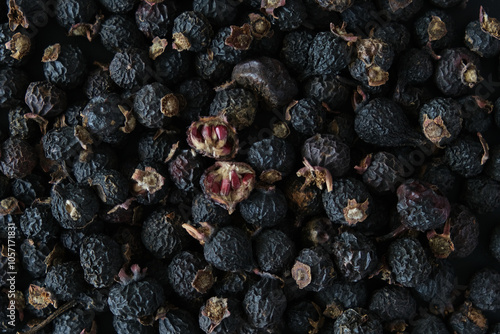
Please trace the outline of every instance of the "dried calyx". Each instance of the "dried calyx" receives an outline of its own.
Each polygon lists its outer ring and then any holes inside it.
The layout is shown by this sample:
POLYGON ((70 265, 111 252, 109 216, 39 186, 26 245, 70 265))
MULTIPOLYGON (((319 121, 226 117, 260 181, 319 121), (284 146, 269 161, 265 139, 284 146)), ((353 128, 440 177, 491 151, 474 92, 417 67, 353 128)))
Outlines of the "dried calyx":
POLYGON ((82 36, 87 38, 90 43, 93 40, 100 30, 102 23, 104 19, 104 15, 98 14, 96 17, 95 23, 92 24, 88 23, 78 23, 72 26, 68 32, 68 36, 82 36))
POLYGON ((441 18, 437 16, 432 16, 431 22, 429 24, 427 30, 429 38, 429 41, 434 41, 439 40, 444 37, 447 33, 447 30, 445 22, 441 20, 441 18))
POLYGON ((8 13, 9 27, 11 31, 14 31, 20 26, 24 28, 28 28, 29 27, 29 23, 27 18, 20 7, 17 5, 15 0, 9 0, 9 11, 8 13))
POLYGON ((331 192, 333 189, 333 181, 332 176, 329 170, 323 167, 317 166, 312 166, 307 159, 304 158, 303 161, 304 167, 297 171, 297 176, 301 177, 305 177, 305 181, 301 189, 302 190, 311 184, 315 184, 319 189, 323 190, 323 184, 325 184, 328 192, 331 192))
POLYGON ((209 332, 211 332, 226 318, 230 317, 230 312, 228 306, 228 298, 223 298, 213 297, 208 299, 203 310, 202 310, 201 314, 209 318, 211 322, 210 329, 209 327, 209 332))
POLYGON ((363 222, 368 216, 367 212, 369 208, 369 201, 368 199, 361 203, 358 203, 356 199, 349 199, 348 204, 343 210, 343 214, 345 219, 349 225, 354 225, 359 222, 363 222))
POLYGON ((249 13, 250 25, 250 30, 253 37, 254 38, 259 40, 263 38, 269 38, 273 36, 274 32, 271 30, 272 26, 269 20, 267 20, 264 16, 254 13, 249 13))
POLYGON ((461 79, 462 83, 472 89, 475 85, 483 80, 484 79, 480 76, 479 71, 476 66, 472 63, 470 63, 462 62, 461 79))
POLYGON ((450 138, 451 136, 441 116, 439 116, 431 120, 426 113, 422 125, 424 134, 431 142, 437 145, 443 138, 450 138))
POLYGON ((152 44, 149 49, 149 57, 154 60, 164 52, 166 47, 168 43, 167 39, 162 39, 158 37, 156 37, 152 40, 152 44))
POLYGON ((214 201, 228 210, 229 214, 233 213, 237 204, 245 199, 249 196, 255 185, 256 175, 254 171, 248 164, 240 162, 227 162, 219 161, 205 171, 201 181, 205 194, 214 201))
POLYGON ((479 20, 481 25, 481 29, 485 32, 489 34, 493 37, 497 39, 500 39, 500 23, 496 18, 492 18, 488 16, 483 7, 481 5, 480 10, 480 15, 479 20))
POLYGON ((144 171, 137 168, 132 176, 132 180, 136 182, 133 186, 133 191, 137 194, 144 194, 146 193, 153 194, 162 188, 165 182, 165 178, 152 167, 145 167, 144 171))
POLYGON ((371 163, 373 154, 368 154, 367 156, 360 161, 359 165, 355 166, 354 168, 358 174, 363 174, 369 167, 371 163))
POLYGON ((238 150, 238 140, 235 129, 222 117, 217 116, 215 117, 208 117, 200 118, 200 120, 192 123, 187 132, 187 140, 189 145, 199 153, 205 156, 217 159, 226 160, 234 158, 238 150))
POLYGON ((447 220, 444 226, 443 231, 440 235, 434 230, 427 232, 427 238, 429 241, 429 246, 431 250, 436 258, 447 258, 455 249, 454 245, 451 239, 450 234, 451 227, 450 220, 447 220))
POLYGON ((296 262, 292 268, 291 274, 296 283, 300 290, 306 287, 310 284, 312 279, 310 266, 299 261, 296 261, 296 262))
POLYGON ((139 265, 135 264, 130 266, 130 272, 129 274, 125 268, 126 267, 123 267, 115 278, 115 282, 116 281, 124 285, 127 285, 133 282, 142 280, 146 275, 147 268, 141 269, 139 265))
POLYGON ((286 4, 286 0, 261 0, 261 11, 276 18, 274 14, 274 10, 285 5, 286 4))
POLYGON ((28 36, 18 32, 12 36, 11 40, 5 44, 5 48, 11 51, 11 57, 17 60, 20 60, 30 52, 31 46, 31 41, 28 36))
POLYGON ((57 42, 56 44, 49 46, 44 50, 44 54, 42 58, 42 62, 52 62, 57 60, 60 54, 61 50, 61 45, 58 43, 57 42))
POLYGON ((229 36, 225 40, 225 45, 230 46, 237 50, 248 50, 253 40, 253 37, 251 32, 251 28, 249 24, 245 23, 244 25, 240 27, 232 25, 230 26, 231 32, 229 36))

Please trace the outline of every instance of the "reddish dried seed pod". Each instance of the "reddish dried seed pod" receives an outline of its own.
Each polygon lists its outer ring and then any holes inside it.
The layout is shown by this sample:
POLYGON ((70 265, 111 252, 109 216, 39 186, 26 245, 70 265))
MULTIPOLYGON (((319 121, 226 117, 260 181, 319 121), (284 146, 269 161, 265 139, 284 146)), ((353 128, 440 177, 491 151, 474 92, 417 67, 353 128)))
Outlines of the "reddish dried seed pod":
POLYGON ((233 213, 238 203, 248 198, 255 185, 256 176, 255 172, 248 164, 240 162, 227 162, 219 161, 207 169, 201 179, 200 183, 206 196, 210 198, 218 204, 224 207, 228 210, 229 214, 233 213))
POLYGON ((189 145, 199 153, 205 156, 216 159, 227 160, 234 158, 238 150, 238 140, 235 129, 223 118, 219 117, 203 117, 198 121, 192 123, 187 132, 187 140, 189 145))

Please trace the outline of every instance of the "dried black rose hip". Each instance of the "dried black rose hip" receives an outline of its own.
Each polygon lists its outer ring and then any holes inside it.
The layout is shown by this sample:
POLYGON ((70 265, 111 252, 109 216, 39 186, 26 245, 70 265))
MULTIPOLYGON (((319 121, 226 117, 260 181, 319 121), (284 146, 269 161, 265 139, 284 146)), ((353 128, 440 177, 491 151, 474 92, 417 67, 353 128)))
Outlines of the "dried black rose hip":
POLYGON ((205 117, 191 124, 187 131, 187 140, 189 145, 199 153, 218 160, 229 160, 234 158, 239 148, 238 145, 238 140, 235 129, 222 117, 205 117))

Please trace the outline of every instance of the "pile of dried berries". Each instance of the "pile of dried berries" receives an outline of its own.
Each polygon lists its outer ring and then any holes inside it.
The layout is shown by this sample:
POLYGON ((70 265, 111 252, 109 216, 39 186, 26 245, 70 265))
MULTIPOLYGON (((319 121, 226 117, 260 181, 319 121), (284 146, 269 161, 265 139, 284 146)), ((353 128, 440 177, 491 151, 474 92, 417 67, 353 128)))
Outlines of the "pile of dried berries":
POLYGON ((490 70, 500 64, 500 7, 491 0, 482 7, 475 1, 451 0, 0 0, 0 333, 237 334, 406 334, 500 334, 500 226, 485 218, 500 207, 500 142, 495 134, 500 126, 499 73, 490 70), (463 16, 474 17, 471 22, 457 22, 463 16))

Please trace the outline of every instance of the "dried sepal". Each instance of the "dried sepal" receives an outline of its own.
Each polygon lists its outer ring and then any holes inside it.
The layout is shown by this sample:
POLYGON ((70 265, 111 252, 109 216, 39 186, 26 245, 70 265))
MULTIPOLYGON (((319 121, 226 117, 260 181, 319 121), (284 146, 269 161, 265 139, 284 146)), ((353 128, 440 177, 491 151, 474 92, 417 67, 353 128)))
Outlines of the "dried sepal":
POLYGON ((323 315, 331 319, 336 319, 343 314, 344 310, 344 309, 341 304, 335 302, 329 303, 331 304, 326 305, 324 312, 323 310, 323 315))
POLYGON ((135 183, 132 188, 136 194, 141 195, 146 193, 153 194, 164 186, 165 182, 165 178, 158 172, 154 168, 150 167, 145 167, 144 171, 136 168, 134 173, 131 178, 135 183))
POLYGON ((83 127, 79 125, 76 125, 74 129, 74 135, 77 139, 84 150, 87 150, 91 147, 88 145, 92 145, 94 142, 90 133, 83 127))
POLYGON ((208 292, 211 288, 215 282, 215 278, 212 271, 212 266, 208 266, 203 269, 199 270, 198 270, 191 284, 192 287, 198 292, 203 294, 208 292))
POLYGON ((36 122, 39 125, 40 129, 42 135, 45 135, 47 131, 48 124, 49 122, 45 118, 38 114, 32 113, 27 113, 23 115, 24 119, 28 120, 32 120, 36 122))
POLYGON ((47 289, 43 287, 34 284, 30 284, 28 291, 29 291, 29 296, 28 301, 30 305, 32 305, 35 309, 40 310, 52 305, 57 308, 57 300, 53 294, 47 289))
POLYGON ((274 123, 272 127, 272 131, 274 136, 278 138, 284 139, 288 137, 290 134, 290 129, 287 123, 282 121, 277 121, 279 122, 274 123))
POLYGON ((234 158, 238 150, 238 139, 235 128, 228 123, 224 117, 217 116, 213 117, 202 117, 199 121, 193 122, 187 131, 187 142, 195 151, 205 156, 216 159, 227 160, 234 158))
POLYGON ((248 164, 240 162, 231 162, 219 161, 205 171, 200 182, 203 188, 205 195, 210 198, 215 202, 225 208, 231 215, 234 211, 237 204, 244 200, 249 196, 255 185, 256 180, 256 176, 255 172, 248 164))
POLYGON ((479 71, 476 66, 472 63, 468 63, 466 64, 462 62, 461 67, 461 79, 462 83, 470 88, 472 88, 477 84, 482 81, 484 79, 480 76, 479 71))
POLYGON ((156 37, 152 40, 152 44, 149 48, 149 57, 154 60, 164 52, 168 43, 167 39, 162 39, 158 37, 156 37))
POLYGON ((368 216, 367 212, 369 207, 369 201, 368 199, 361 203, 358 203, 356 199, 349 199, 347 206, 343 210, 344 219, 346 220, 349 225, 355 225, 360 222, 363 222, 368 216))
POLYGON ((369 86, 373 87, 377 87, 385 84, 389 79, 389 72, 385 71, 380 67, 377 65, 372 65, 368 67, 367 68, 367 74, 368 82, 369 86))
POLYGON ((160 101, 161 107, 161 112, 164 116, 169 117, 173 117, 178 115, 180 111, 182 102, 181 101, 182 97, 178 94, 173 93, 169 93, 162 97, 160 101))
POLYGON ((200 222, 201 227, 195 227, 189 224, 183 224, 182 226, 190 236, 199 241, 201 245, 204 245, 206 241, 210 238, 214 231, 214 227, 205 222, 200 222))
POLYGON ((454 245, 451 239, 450 234, 451 226, 449 218, 445 224, 443 228, 443 233, 439 234, 434 230, 429 231, 427 234, 427 238, 429 242, 429 247, 435 257, 440 259, 447 258, 455 249, 454 245))
POLYGON ((24 205, 18 200, 14 197, 11 196, 4 199, 0 201, 0 216, 6 215, 21 214, 24 207, 24 205))
POLYGON ((94 24, 86 23, 78 23, 72 26, 68 32, 68 36, 82 36, 87 38, 90 43, 99 32, 105 15, 100 14, 96 15, 96 16, 96 20, 94 24))
POLYGON ((371 163, 373 154, 368 154, 367 156, 360 161, 359 165, 355 166, 354 168, 358 174, 363 174, 367 170, 371 163))
POLYGON ((11 57, 17 60, 20 60, 30 52, 31 48, 31 42, 30 37, 19 32, 14 34, 10 41, 5 44, 5 48, 11 51, 11 57))
POLYGON ((204 316, 209 318, 211 322, 209 329, 209 333, 213 331, 224 319, 230 316, 230 312, 228 306, 228 298, 223 298, 213 297, 208 299, 206 303, 204 308, 201 313, 204 316))
POLYGON ((255 39, 259 40, 263 38, 269 38, 274 35, 274 31, 271 30, 272 26, 270 21, 263 16, 259 14, 253 13, 249 14, 251 34, 255 39))
POLYGON ((330 23, 330 31, 335 35, 348 43, 348 45, 352 45, 352 44, 357 42, 359 38, 359 37, 353 34, 346 31, 347 23, 343 22, 344 23, 340 26, 333 24, 335 23, 330 23))
POLYGON ((285 5, 286 4, 286 0, 261 0, 261 11, 276 18, 277 18, 274 14, 274 10, 285 5))
POLYGON ((123 285, 127 285, 133 282, 142 280, 146 275, 147 269, 148 268, 141 269, 139 265, 135 264, 130 266, 130 268, 129 273, 126 267, 121 268, 118 274, 115 278, 115 281, 120 283, 123 285))
POLYGON ((27 18, 25 14, 19 6, 17 5, 15 0, 9 0, 8 4, 9 6, 9 10, 7 15, 9 23, 9 27, 11 31, 14 31, 20 26, 26 29, 29 27, 29 23, 27 18))
POLYGON ((136 119, 133 114, 131 110, 127 110, 124 106, 118 105, 118 107, 125 119, 125 121, 123 126, 119 128, 122 132, 126 133, 130 133, 135 129, 136 125, 136 119))
POLYGON ((437 116, 436 118, 430 119, 426 113, 424 116, 422 126, 423 132, 426 137, 434 144, 438 145, 440 141, 444 138, 450 138, 451 136, 441 116, 437 116))
POLYGON ((500 23, 496 18, 492 18, 488 16, 488 15, 482 6, 480 6, 480 14, 479 19, 481 27, 481 29, 485 32, 489 34, 493 37, 497 39, 500 39, 500 23))
POLYGON ((399 10, 403 9, 410 5, 412 2, 413 4, 413 0, 388 0, 389 7, 392 12, 394 13, 399 10))
POLYGON ((277 182, 282 180, 282 173, 278 171, 273 169, 269 169, 262 172, 259 177, 259 180, 267 184, 273 184, 277 182))
POLYGON ((251 32, 251 28, 249 24, 245 23, 244 25, 240 27, 233 25, 230 26, 231 33, 225 40, 225 45, 230 46, 237 50, 248 50, 253 40, 253 37, 251 32))
POLYGON ((180 52, 185 50, 189 50, 191 48, 191 44, 188 38, 183 34, 179 32, 172 34, 173 41, 172 48, 180 52))
POLYGON ((52 62, 57 60, 60 54, 61 50, 61 46, 58 42, 56 44, 48 46, 44 51, 43 57, 42 58, 42 62, 46 63, 47 62, 52 62))
POLYGON ((448 32, 446 26, 445 22, 441 20, 441 18, 433 15, 431 21, 428 26, 427 31, 429 39, 430 42, 434 41, 439 40, 444 37, 447 33, 448 32))
POLYGON ((489 146, 488 144, 480 132, 478 132, 477 135, 479 139, 483 149, 483 154, 481 160, 481 165, 483 165, 486 163, 489 158, 489 146))
POLYGON ((310 266, 299 261, 296 261, 296 262, 292 268, 291 274, 296 283, 300 290, 306 287, 310 284, 312 279, 310 266))
POLYGON ((326 168, 318 166, 312 166, 305 157, 303 160, 304 167, 297 171, 296 175, 300 177, 304 177, 305 181, 301 188, 301 191, 310 185, 315 184, 318 188, 322 190, 325 183, 328 192, 331 192, 333 189, 333 179, 330 171, 326 168))

